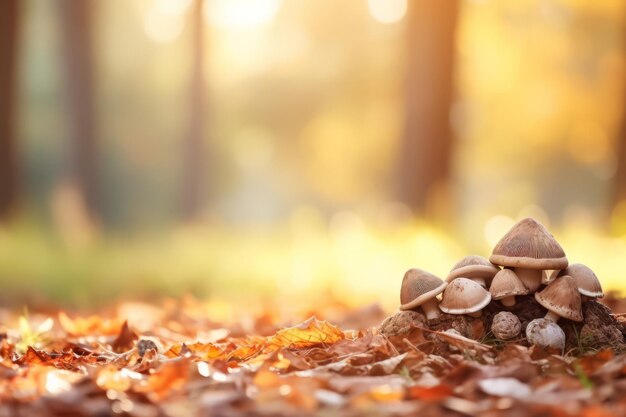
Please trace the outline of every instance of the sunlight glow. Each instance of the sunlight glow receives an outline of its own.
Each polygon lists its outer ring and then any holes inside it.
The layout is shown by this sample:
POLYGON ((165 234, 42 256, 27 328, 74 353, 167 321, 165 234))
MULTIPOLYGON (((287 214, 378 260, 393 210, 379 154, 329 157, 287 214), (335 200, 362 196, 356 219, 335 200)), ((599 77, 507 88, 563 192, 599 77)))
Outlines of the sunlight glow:
POLYGON ((400 21, 405 16, 407 9, 407 0, 368 0, 368 8, 370 13, 374 19, 381 23, 390 24, 400 21))
POLYGON ((45 388, 48 393, 55 395, 68 391, 72 388, 72 383, 81 377, 64 370, 52 370, 46 374, 45 384, 45 388))
POLYGON ((496 215, 488 220, 485 226, 484 230, 484 234, 487 241, 490 247, 494 247, 506 232, 508 232, 515 222, 512 218, 502 215, 496 215))
POLYGON ((181 15, 187 11, 191 4, 192 0, 154 0, 153 8, 157 10, 163 14, 172 16, 173 15, 181 15))
POLYGON ((156 6, 149 9, 145 14, 143 24, 146 35, 155 42, 164 43, 170 42, 174 40, 182 33, 184 24, 184 16, 180 13, 171 13, 171 10, 164 10, 156 6))
POLYGON ((205 18, 213 25, 221 28, 234 29, 238 29, 255 28, 260 27, 271 22, 278 12, 281 6, 281 0, 213 0, 205 2, 204 7, 205 18))

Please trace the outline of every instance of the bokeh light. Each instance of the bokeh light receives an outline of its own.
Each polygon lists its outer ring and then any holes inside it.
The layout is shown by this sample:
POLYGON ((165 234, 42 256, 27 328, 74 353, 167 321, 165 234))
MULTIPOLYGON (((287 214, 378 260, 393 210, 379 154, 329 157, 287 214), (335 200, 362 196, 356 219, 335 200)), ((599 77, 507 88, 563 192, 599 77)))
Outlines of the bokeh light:
POLYGON ((403 19, 407 10, 407 0, 368 0, 368 8, 370 13, 374 19, 381 23, 388 24, 395 23, 403 19))
POLYGON ((213 25, 219 28, 234 29, 251 29, 260 27, 271 22, 280 9, 283 0, 212 0, 205 2, 205 15, 208 21, 213 25))
MULTIPOLYGON (((146 13, 144 17, 144 29, 147 36, 153 41, 161 43, 165 43, 173 41, 182 33, 184 26, 184 16, 180 13, 174 12, 173 14, 172 9, 166 9, 156 6, 159 2, 157 2, 154 7, 151 7, 146 13)), ((176 11, 179 9, 173 9, 176 11)))

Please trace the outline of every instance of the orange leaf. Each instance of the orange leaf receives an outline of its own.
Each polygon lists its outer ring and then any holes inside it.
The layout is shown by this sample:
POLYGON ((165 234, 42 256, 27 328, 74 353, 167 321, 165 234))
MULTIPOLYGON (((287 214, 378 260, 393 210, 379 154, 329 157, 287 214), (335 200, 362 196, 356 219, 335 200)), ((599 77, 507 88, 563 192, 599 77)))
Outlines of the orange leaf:
POLYGON ((211 343, 203 343, 198 342, 191 344, 185 344, 185 343, 174 345, 165 353, 165 356, 172 358, 183 356, 185 356, 189 353, 203 361, 208 361, 218 359, 225 359, 226 351, 215 344, 211 343))
POLYGON ((58 313, 59 322, 64 331, 70 335, 75 336, 100 335, 118 335, 123 325, 123 320, 119 319, 112 319, 104 320, 98 316, 92 316, 85 318, 78 317, 72 320, 65 312, 62 311, 58 313))
POLYGON ((345 338, 343 332, 335 326, 325 321, 320 321, 314 316, 299 325, 292 327, 280 330, 273 336, 268 339, 268 344, 291 349, 299 349, 313 346, 321 344, 332 344, 345 338))
POLYGON ((430 402, 435 403, 440 401, 448 397, 454 393, 451 387, 447 385, 437 385, 430 387, 414 386, 409 388, 407 394, 410 399, 418 399, 426 402, 430 402))
POLYGON ((156 398, 154 400, 159 400, 173 393, 184 386, 188 379, 191 370, 190 361, 186 358, 177 358, 165 363, 154 373, 149 376, 146 383, 136 387, 136 391, 145 393, 156 398))
POLYGON ((124 368, 124 369, 119 370, 115 367, 111 365, 107 365, 98 371, 95 381, 100 388, 104 390, 127 391, 131 389, 135 380, 139 381, 144 378, 142 375, 124 368))

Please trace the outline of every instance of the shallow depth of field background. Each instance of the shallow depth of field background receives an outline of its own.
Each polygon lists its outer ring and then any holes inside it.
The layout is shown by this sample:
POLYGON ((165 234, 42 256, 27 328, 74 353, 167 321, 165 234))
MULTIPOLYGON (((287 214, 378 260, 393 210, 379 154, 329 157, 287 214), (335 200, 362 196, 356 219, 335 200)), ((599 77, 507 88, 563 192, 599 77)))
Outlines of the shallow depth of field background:
MULTIPOLYGON (((515 220, 532 215, 550 227, 572 262, 582 262, 594 269, 607 289, 626 290, 626 135, 623 128, 626 96, 626 3, 615 0, 458 1, 354 0, 144 0, 56 1, 18 0, 18 13, 13 85, 15 100, 0 100, 0 108, 14 123, 0 150, 8 155, 8 138, 17 146, 9 158, 13 168, 0 171, 13 184, 0 223, 0 297, 2 304, 95 306, 121 299, 151 300, 188 294, 231 306, 269 305, 276 299, 303 306, 327 301, 355 305, 377 302, 390 310, 396 307, 402 274, 410 267, 420 267, 444 277, 457 259, 470 252, 485 255, 515 220), (448 145, 442 153, 432 153, 439 143, 448 145), (428 175, 420 174, 419 165, 429 166, 428 175)), ((0 76, 7 76, 6 58, 0 76)))

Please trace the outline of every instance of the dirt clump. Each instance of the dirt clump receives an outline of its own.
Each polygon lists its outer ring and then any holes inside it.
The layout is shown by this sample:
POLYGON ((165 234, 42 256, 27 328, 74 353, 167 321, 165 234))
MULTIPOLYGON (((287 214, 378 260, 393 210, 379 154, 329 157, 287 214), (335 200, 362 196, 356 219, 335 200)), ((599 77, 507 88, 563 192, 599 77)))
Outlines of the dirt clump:
MULTIPOLYGON (((395 336, 410 332, 415 327, 427 328, 436 331, 445 331, 449 329, 454 329, 464 336, 486 343, 497 341, 490 331, 493 318, 498 312, 508 311, 516 315, 521 323, 521 336, 515 342, 524 345, 529 345, 523 335, 529 322, 537 318, 544 317, 547 311, 531 296, 519 296, 515 305, 509 308, 505 308, 498 302, 492 302, 484 308, 481 317, 475 318, 465 315, 454 315, 443 313, 436 319, 427 321, 424 315, 416 311, 400 311, 389 317, 379 326, 379 331, 386 336, 395 336)), ((566 337, 565 351, 574 351, 579 354, 592 350, 610 347, 618 351, 626 351, 626 326, 615 318, 609 308, 601 303, 591 299, 582 305, 584 319, 582 323, 560 318, 557 324, 563 329, 566 337)))

